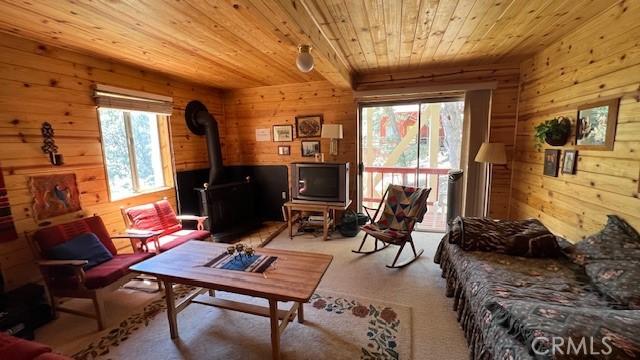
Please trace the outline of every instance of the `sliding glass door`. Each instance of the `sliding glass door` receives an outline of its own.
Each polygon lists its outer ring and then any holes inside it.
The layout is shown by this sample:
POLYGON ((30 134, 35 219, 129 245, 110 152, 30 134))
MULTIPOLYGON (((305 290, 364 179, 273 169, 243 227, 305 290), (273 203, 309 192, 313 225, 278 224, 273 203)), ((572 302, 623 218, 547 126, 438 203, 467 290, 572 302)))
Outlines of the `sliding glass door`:
POLYGON ((446 99, 448 100, 419 101, 404 103, 384 103, 361 105, 360 110, 360 198, 361 204, 376 207, 389 184, 412 186, 431 187, 432 191, 428 201, 428 212, 418 229, 428 231, 444 231, 446 226, 447 173, 449 169, 459 168, 464 104, 463 99, 446 99))

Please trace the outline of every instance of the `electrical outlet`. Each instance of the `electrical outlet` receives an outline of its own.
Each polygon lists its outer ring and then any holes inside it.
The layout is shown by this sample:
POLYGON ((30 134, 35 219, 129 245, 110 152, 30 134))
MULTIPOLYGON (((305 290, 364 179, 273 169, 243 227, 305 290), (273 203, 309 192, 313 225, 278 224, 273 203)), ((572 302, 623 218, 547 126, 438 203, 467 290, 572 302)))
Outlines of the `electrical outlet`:
POLYGON ((285 200, 287 199, 287 195, 285 191, 283 191, 282 194, 282 199, 285 200))

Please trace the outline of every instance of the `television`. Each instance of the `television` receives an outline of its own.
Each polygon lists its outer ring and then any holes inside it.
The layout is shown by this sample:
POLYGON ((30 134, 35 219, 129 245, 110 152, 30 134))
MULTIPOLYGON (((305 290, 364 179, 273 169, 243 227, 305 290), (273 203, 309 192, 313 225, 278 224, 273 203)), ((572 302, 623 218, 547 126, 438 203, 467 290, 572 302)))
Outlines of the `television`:
POLYGON ((291 164, 291 187, 292 201, 298 203, 304 203, 325 202, 337 205, 346 205, 349 200, 349 163, 329 163, 307 162, 299 162, 291 164))

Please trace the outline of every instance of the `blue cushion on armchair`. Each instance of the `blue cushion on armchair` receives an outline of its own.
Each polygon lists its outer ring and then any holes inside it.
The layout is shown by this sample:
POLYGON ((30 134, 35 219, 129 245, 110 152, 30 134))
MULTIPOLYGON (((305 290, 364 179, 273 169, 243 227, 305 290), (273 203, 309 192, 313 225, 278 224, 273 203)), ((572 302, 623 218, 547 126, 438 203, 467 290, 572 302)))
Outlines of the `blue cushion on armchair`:
POLYGON ((47 250, 48 259, 59 260, 87 260, 88 262, 84 267, 85 271, 105 262, 111 260, 113 256, 100 241, 98 237, 93 233, 83 233, 63 243, 57 245, 47 250))

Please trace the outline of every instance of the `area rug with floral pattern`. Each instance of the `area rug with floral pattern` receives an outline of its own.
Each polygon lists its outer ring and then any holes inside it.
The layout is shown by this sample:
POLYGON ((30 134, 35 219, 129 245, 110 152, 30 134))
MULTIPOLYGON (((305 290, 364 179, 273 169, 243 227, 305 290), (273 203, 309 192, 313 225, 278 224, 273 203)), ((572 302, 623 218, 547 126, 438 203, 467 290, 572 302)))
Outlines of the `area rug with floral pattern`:
MULTIPOLYGON (((73 355, 76 360, 113 359, 260 359, 270 358, 270 326, 267 318, 192 303, 178 315, 179 340, 170 340, 164 297, 159 296, 140 311, 121 321, 119 325, 99 333, 73 355)), ((411 307, 319 289, 305 306, 305 324, 292 321, 281 336, 281 355, 283 359, 411 359, 411 307)), ((217 291, 216 297, 262 305, 267 305, 265 300, 217 291)), ((186 297, 194 288, 177 286, 174 291, 180 297, 186 297)), ((290 303, 281 303, 282 310, 290 307, 290 303)))

